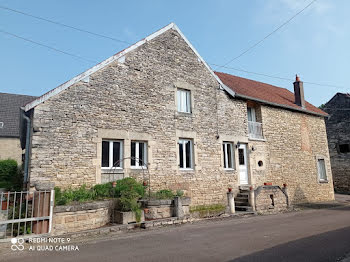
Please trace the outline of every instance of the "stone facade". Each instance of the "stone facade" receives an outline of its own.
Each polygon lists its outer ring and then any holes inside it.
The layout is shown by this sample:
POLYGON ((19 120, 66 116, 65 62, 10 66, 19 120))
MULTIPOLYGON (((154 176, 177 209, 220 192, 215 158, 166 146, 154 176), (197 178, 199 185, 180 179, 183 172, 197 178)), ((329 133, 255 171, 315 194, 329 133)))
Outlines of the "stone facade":
POLYGON ((324 110, 329 114, 329 118, 326 119, 327 136, 328 136, 330 156, 334 181, 334 187, 337 192, 350 193, 350 119, 350 94, 337 93, 325 106, 324 110))
POLYGON ((250 155, 251 183, 256 187, 264 184, 264 182, 272 182, 272 185, 277 185, 281 187, 287 183, 290 203, 314 202, 334 200, 334 196, 331 166, 329 158, 328 145, 324 118, 272 107, 261 105, 256 105, 261 107, 263 131, 265 141, 249 141, 250 155), (321 157, 325 159, 327 177, 327 181, 320 181, 318 176, 317 159, 321 157), (263 162, 262 166, 257 165, 259 161, 263 162))
POLYGON ((284 182, 290 185, 291 199, 295 202, 329 200, 333 199, 332 183, 324 121, 321 117, 314 116, 262 105, 260 114, 264 127, 265 140, 261 141, 248 140, 247 101, 233 98, 225 91, 221 89, 218 82, 190 47, 176 30, 170 29, 126 54, 123 60, 114 62, 90 75, 88 81, 81 81, 38 105, 30 111, 33 122, 33 126, 30 169, 30 179, 31 187, 49 180, 62 188, 79 186, 83 184, 91 185, 129 176, 134 176, 141 180, 150 178, 149 185, 153 191, 160 189, 183 190, 192 200, 191 205, 206 205, 226 202, 226 193, 228 186, 238 193, 239 180, 238 153, 234 146, 234 159, 236 164, 234 169, 223 169, 223 141, 246 143, 248 150, 247 154, 249 181, 252 186, 257 187, 267 180, 281 186, 284 182), (106 172, 101 169, 102 139, 123 140, 123 156, 130 157, 131 140, 146 141, 148 156, 147 170, 132 169, 128 158, 123 163, 123 169, 106 172), (194 166, 193 170, 179 170, 178 141, 181 137, 193 140, 193 152, 194 166), (176 92, 179 88, 191 91, 191 114, 177 112, 176 99, 176 92), (323 155, 327 164, 328 183, 320 184, 317 177, 316 156, 323 155), (260 159, 265 163, 262 167, 256 165, 260 159))
POLYGON ((263 214, 273 213, 277 213, 285 211, 288 209, 288 198, 285 192, 278 186, 260 186, 254 191, 255 199, 256 212, 263 214))
POLYGON ((0 160, 11 159, 16 160, 19 165, 23 164, 22 163, 22 151, 20 143, 20 139, 16 137, 0 137, 0 160))

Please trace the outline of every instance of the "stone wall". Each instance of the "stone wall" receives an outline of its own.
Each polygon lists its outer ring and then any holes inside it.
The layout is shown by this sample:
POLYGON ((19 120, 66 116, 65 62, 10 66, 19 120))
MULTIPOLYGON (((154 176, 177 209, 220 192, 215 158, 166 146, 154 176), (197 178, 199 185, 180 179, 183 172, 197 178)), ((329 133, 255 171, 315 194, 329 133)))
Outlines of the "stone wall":
POLYGON ((255 202, 256 212, 264 214, 269 213, 276 213, 286 211, 288 208, 288 197, 284 192, 279 186, 260 186, 254 191, 255 195, 255 202))
POLYGON ((334 187, 337 192, 350 193, 350 152, 345 153, 340 151, 339 145, 344 144, 348 144, 350 147, 350 94, 345 94, 337 93, 325 106, 325 111, 329 114, 329 118, 326 119, 327 134, 329 143, 329 149, 332 168, 333 177, 334 181, 334 187))
POLYGON ((263 128, 265 141, 250 141, 250 160, 252 184, 255 188, 267 182, 282 187, 284 183, 288 185, 288 192, 291 204, 295 203, 329 201, 334 199, 333 183, 324 118, 267 106, 261 106, 263 128), (320 181, 318 176, 317 161, 317 157, 323 157, 325 160, 327 175, 327 182, 320 181), (258 163, 259 160, 263 161, 263 166, 259 168, 258 163))
POLYGON ((22 163, 22 151, 19 138, 12 138, 0 137, 0 160, 11 159, 16 160, 19 165, 23 164, 22 163))
POLYGON ((331 171, 328 170, 329 184, 322 184, 317 181, 316 155, 324 155, 329 170, 329 160, 323 118, 265 106, 257 111, 263 122, 266 141, 248 141, 247 112, 247 102, 243 100, 233 99, 224 91, 219 89, 219 84, 178 33, 173 30, 169 30, 127 54, 124 62, 115 62, 91 75, 88 82, 80 81, 59 94, 36 106, 33 112, 33 127, 30 172, 31 186, 49 181, 62 188, 75 187, 85 184, 89 186, 133 175, 140 180, 150 177, 149 185, 152 191, 162 189, 183 190, 186 196, 191 197, 193 205, 225 204, 227 187, 232 187, 234 192, 238 192, 239 181, 238 168, 238 153, 235 147, 235 169, 227 170, 223 168, 222 141, 247 143, 250 168, 249 172, 250 182, 255 188, 267 180, 281 186, 284 182, 291 186, 291 199, 295 202, 329 200, 333 198, 331 171), (148 168, 145 174, 143 170, 130 168, 130 158, 124 161, 122 170, 105 173, 101 168, 102 139, 123 140, 124 157, 130 157, 131 140, 146 141, 148 146, 148 168), (194 142, 194 170, 179 170, 178 143, 179 138, 189 138, 194 142), (192 114, 177 113, 176 98, 177 88, 191 90, 192 114), (265 163, 263 167, 257 167, 257 162, 260 158, 265 163), (256 147, 255 151, 250 150, 252 146, 256 147))
POLYGON ((101 201, 88 203, 80 203, 79 205, 61 206, 56 206, 54 209, 53 220, 52 235, 58 235, 76 232, 101 227, 111 222, 111 217, 112 211, 114 208, 114 201, 110 200, 105 201, 101 201))
POLYGON ((124 169, 117 174, 105 176, 101 168, 101 147, 102 139, 123 139, 125 157, 130 156, 130 140, 146 140, 148 144, 148 171, 151 178, 150 185, 152 190, 164 189, 183 190, 195 205, 225 202, 227 186, 237 187, 237 172, 233 170, 225 171, 222 165, 222 141, 226 138, 230 141, 247 140, 246 115, 246 105, 243 101, 233 100, 223 90, 219 90, 219 84, 176 31, 170 30, 126 55, 124 63, 115 62, 91 75, 89 83, 79 82, 35 108, 33 116, 34 130, 32 136, 31 175, 31 185, 45 181, 53 181, 62 188, 78 186, 84 184, 91 185, 107 181, 106 177, 119 177, 134 176, 142 180, 144 175, 142 171, 130 169, 130 159, 124 161, 124 169), (194 143, 194 170, 178 170, 178 138, 191 138, 194 143), (177 113, 176 101, 176 88, 185 88, 191 90, 193 103, 192 114, 177 113))

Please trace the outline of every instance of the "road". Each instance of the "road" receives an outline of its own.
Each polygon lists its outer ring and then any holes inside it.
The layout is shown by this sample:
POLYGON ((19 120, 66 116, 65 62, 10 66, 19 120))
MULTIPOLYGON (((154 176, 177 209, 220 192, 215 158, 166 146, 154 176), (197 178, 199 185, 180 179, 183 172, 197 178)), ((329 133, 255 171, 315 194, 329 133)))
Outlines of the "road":
MULTIPOLYGON (((266 216, 259 216, 221 220, 210 220, 193 224, 144 231, 119 235, 105 239, 92 240, 86 243, 78 243, 79 251, 59 252, 18 251, 8 256, 0 256, 1 261, 21 262, 42 261, 56 262, 73 261, 81 262, 128 261, 243 261, 299 261, 317 262, 328 261, 341 261, 345 257, 350 255, 350 206, 330 209, 316 209, 266 216)), ((346 259, 342 261, 350 261, 346 259)))

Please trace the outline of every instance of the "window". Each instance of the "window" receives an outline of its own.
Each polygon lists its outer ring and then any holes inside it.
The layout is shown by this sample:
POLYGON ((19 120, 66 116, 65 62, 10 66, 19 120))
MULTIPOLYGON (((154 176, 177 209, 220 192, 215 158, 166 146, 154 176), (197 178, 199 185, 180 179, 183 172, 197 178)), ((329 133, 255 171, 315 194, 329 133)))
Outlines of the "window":
POLYGON ((180 139, 178 143, 179 145, 179 165, 180 169, 193 169, 193 144, 191 140, 185 139, 180 139))
POLYGON ((121 161, 123 157, 122 158, 123 148, 123 142, 121 141, 111 141, 103 140, 102 143, 102 161, 101 165, 102 169, 106 169, 114 167, 117 168, 122 168, 122 163, 121 161))
POLYGON ((325 160, 321 158, 319 159, 317 159, 318 173, 320 182, 321 181, 327 181, 326 169, 325 164, 325 160))
POLYGON ((248 117, 248 121, 255 122, 256 122, 256 119, 255 108, 249 107, 247 109, 248 117))
POLYGON ((191 93, 189 90, 179 89, 177 91, 177 104, 178 112, 191 113, 191 93))
POLYGON ((223 148, 224 168, 227 169, 233 169, 234 167, 234 162, 233 147, 233 143, 229 142, 223 142, 223 148))
POLYGON ((146 167, 147 161, 147 142, 133 141, 131 143, 131 167, 134 168, 139 168, 146 167))
POLYGON ((339 152, 342 153, 349 153, 350 151, 350 144, 339 144, 339 152))

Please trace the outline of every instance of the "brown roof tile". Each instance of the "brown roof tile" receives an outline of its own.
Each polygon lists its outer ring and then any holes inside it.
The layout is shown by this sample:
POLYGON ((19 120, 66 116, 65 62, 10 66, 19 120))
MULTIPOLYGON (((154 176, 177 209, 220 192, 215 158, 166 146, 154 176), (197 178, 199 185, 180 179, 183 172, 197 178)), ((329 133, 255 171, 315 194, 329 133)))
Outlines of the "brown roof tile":
MULTIPOLYGON (((269 103, 290 107, 291 109, 302 110, 302 108, 294 103, 294 94, 287 89, 256 81, 224 73, 219 72, 215 72, 215 73, 225 85, 232 89, 236 94, 246 96, 260 100, 265 101, 269 103)), ((306 112, 320 114, 325 116, 329 115, 327 113, 307 102, 306 103, 306 112)))

